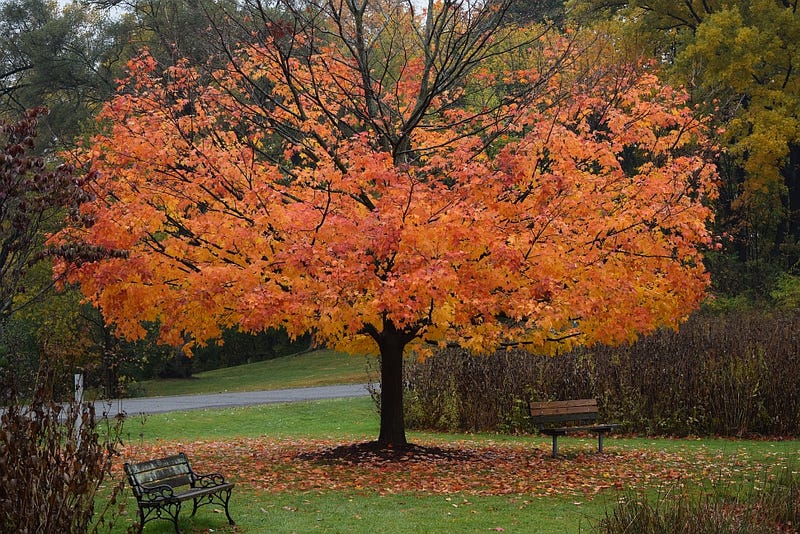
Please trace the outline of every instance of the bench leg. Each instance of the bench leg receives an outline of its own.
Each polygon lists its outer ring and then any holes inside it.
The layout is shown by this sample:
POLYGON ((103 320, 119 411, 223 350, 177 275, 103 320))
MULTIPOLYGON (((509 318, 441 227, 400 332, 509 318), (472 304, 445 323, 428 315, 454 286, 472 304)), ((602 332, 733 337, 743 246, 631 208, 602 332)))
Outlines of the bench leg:
POLYGON ((603 452, 603 446, 604 432, 598 432, 598 452, 601 453, 603 452))
POLYGON ((231 516, 229 512, 229 502, 231 494, 231 490, 229 488, 226 492, 224 499, 225 511, 225 513, 230 525, 234 525, 235 523, 231 516))
POLYGON ((138 533, 142 534, 144 525, 149 522, 158 519, 167 519, 173 522, 174 527, 176 534, 180 534, 178 519, 181 508, 181 501, 175 501, 173 502, 165 502, 155 506, 148 506, 146 512, 143 506, 139 506, 139 526, 138 533))
POLYGON ((175 534, 180 534, 180 531, 178 523, 178 519, 181 507, 181 503, 177 501, 176 505, 176 509, 174 513, 175 514, 169 514, 171 515, 175 530, 175 534))
POLYGON ((558 447, 557 440, 558 436, 554 433, 552 436, 552 457, 555 458, 558 456, 558 447))
POLYGON ((236 525, 229 512, 229 502, 232 492, 231 488, 226 490, 221 490, 211 494, 193 499, 193 505, 192 516, 194 516, 200 505, 215 503, 223 505, 226 516, 230 525, 236 525))

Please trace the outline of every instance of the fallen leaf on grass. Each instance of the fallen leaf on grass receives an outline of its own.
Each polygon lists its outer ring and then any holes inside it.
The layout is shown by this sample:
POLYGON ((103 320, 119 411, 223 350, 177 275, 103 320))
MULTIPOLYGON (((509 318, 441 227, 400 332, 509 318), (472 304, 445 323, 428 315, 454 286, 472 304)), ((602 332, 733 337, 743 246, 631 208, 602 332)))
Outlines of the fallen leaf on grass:
MULTIPOLYGON (((695 454, 673 453, 653 449, 612 451, 601 454, 581 451, 552 462, 547 448, 532 448, 513 444, 457 443, 424 443, 405 450, 379 448, 373 443, 341 444, 325 440, 284 440, 261 438, 244 438, 217 442, 201 441, 186 443, 159 442, 153 445, 130 445, 123 452, 124 461, 139 461, 185 451, 199 472, 220 472, 232 480, 272 492, 336 491, 375 492, 382 494, 413 492, 446 495, 570 495, 590 497, 608 488, 618 489, 679 479, 701 481, 712 463, 719 473, 738 473, 749 464, 742 458, 731 459, 735 466, 724 459, 705 457, 701 451, 695 454)), ((287 505, 284 510, 297 511, 287 505)))

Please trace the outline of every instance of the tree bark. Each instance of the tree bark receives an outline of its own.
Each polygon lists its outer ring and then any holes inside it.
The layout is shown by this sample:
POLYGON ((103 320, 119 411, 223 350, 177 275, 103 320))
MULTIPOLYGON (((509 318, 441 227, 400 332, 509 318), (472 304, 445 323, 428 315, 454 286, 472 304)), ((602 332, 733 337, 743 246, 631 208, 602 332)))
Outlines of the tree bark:
POLYGON ((379 340, 381 372, 381 397, 380 430, 378 440, 380 446, 388 448, 402 448, 408 445, 405 433, 403 398, 403 353, 407 341, 402 333, 389 326, 384 328, 379 340))

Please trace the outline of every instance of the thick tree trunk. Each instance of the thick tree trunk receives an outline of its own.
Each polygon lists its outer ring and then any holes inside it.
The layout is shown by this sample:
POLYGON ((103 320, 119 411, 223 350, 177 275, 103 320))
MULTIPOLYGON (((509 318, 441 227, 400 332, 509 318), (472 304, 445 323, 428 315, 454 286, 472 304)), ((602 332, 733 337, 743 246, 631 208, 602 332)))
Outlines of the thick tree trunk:
POLYGON ((380 430, 378 442, 382 447, 403 448, 408 444, 406 439, 403 403, 403 355, 405 342, 399 333, 384 331, 380 344, 381 372, 381 401, 380 430))
POLYGON ((381 347, 381 405, 379 443, 383 447, 401 448, 407 445, 405 430, 402 381, 403 373, 403 347, 399 344, 387 344, 381 347))
POLYGON ((401 449, 408 446, 405 430, 403 399, 403 355, 406 345, 419 334, 419 327, 407 327, 399 330, 388 317, 383 317, 381 330, 372 324, 365 324, 363 331, 374 339, 379 348, 381 369, 381 400, 380 431, 378 439, 378 446, 385 448, 401 449))

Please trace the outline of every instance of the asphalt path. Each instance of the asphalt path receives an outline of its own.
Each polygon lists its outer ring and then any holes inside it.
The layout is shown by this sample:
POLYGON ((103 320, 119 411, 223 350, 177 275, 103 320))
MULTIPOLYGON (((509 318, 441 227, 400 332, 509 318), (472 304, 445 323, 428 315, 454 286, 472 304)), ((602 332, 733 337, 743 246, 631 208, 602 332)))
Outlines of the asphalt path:
POLYGON ((152 414, 176 411, 245 406, 342 398, 362 397, 370 395, 367 384, 357 384, 355 385, 342 385, 246 392, 228 392, 212 394, 186 395, 119 399, 95 402, 95 413, 97 417, 113 417, 120 413, 130 416, 141 414, 152 414))

